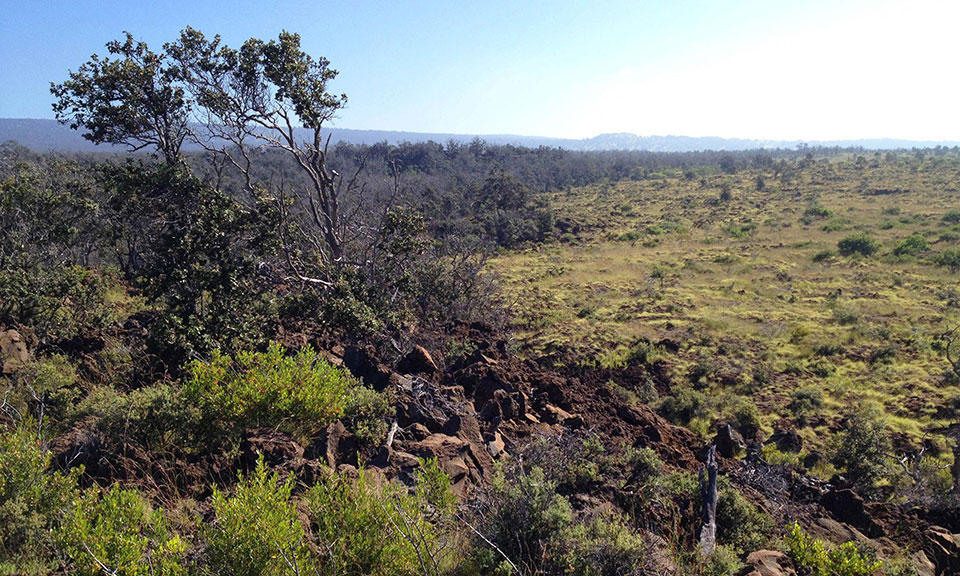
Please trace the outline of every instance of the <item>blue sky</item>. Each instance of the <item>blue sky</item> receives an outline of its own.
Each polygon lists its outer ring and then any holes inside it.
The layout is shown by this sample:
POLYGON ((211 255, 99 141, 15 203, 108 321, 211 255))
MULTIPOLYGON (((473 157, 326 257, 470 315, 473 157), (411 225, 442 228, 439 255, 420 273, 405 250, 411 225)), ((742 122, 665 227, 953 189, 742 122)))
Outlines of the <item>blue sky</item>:
POLYGON ((960 140, 957 24, 960 20, 960 2, 952 0, 641 1, 543 2, 500 1, 472 2, 174 1, 164 2, 0 1, 0 117, 51 117, 49 83, 61 79, 126 29, 157 50, 188 24, 235 46, 250 37, 273 38, 283 29, 300 33, 307 52, 328 58, 341 75, 330 87, 349 96, 349 104, 335 124, 347 128, 459 133, 502 133, 583 138, 606 132, 791 139, 886 138, 960 140))

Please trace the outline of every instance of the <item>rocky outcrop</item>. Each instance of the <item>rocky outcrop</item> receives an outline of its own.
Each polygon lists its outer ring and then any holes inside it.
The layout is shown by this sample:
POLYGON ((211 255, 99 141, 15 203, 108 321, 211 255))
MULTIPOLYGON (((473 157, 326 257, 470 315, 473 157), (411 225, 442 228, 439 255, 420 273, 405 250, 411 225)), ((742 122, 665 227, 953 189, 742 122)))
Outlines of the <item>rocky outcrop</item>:
POLYGON ((771 437, 764 444, 774 444, 779 451, 790 453, 798 453, 802 450, 803 442, 796 430, 788 429, 776 429, 771 437))
POLYGON ((421 346, 417 345, 400 359, 396 366, 397 371, 403 374, 433 374, 440 371, 429 352, 421 346))
POLYGON ((2 365, 2 374, 7 375, 14 373, 30 362, 32 355, 28 347, 28 342, 24 335, 19 331, 14 329, 0 331, 0 365, 2 365))
POLYGON ((747 568, 741 571, 741 576, 796 576, 796 572, 789 557, 784 552, 768 550, 757 550, 749 554, 746 559, 747 568))
POLYGON ((953 575, 960 574, 960 534, 952 534, 947 530, 938 526, 930 526, 923 534, 923 550, 931 563, 935 566, 937 576, 953 575))

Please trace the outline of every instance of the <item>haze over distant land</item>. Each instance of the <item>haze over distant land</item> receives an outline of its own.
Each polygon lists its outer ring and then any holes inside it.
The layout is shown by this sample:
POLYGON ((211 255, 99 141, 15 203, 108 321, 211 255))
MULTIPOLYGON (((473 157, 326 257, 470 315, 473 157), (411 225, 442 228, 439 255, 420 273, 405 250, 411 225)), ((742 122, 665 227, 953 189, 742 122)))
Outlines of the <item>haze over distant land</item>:
MULTIPOLYGON (((546 146, 576 151, 598 151, 607 150, 675 152, 706 150, 727 150, 732 151, 762 148, 793 148, 802 143, 812 146, 860 147, 873 150, 912 148, 952 147, 960 145, 957 141, 915 141, 895 139, 870 139, 819 141, 756 140, 715 137, 659 136, 640 136, 628 133, 609 133, 583 139, 571 139, 503 134, 460 134, 331 128, 332 142, 344 142, 352 144, 373 144, 385 141, 390 144, 433 141, 443 144, 449 141, 468 143, 477 138, 491 144, 508 144, 530 147, 546 146)), ((37 152, 116 152, 125 150, 123 146, 95 145, 83 138, 80 133, 53 120, 0 118, 0 143, 12 140, 37 152)), ((199 149, 185 142, 185 150, 199 149)))

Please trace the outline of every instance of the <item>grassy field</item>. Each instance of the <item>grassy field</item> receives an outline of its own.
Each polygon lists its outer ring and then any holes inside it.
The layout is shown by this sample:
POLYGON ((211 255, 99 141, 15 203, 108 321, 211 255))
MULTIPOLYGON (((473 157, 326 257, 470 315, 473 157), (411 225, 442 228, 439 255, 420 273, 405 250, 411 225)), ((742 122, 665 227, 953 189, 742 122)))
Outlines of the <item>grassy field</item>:
POLYGON ((678 171, 647 175, 643 180, 608 183, 551 194, 558 219, 576 222, 580 229, 557 242, 498 256, 490 266, 503 279, 505 297, 514 310, 514 328, 529 356, 552 354, 561 361, 620 368, 630 361, 660 361, 669 377, 668 395, 687 389, 700 390, 707 403, 689 425, 704 434, 718 417, 733 418, 747 397, 758 408, 763 429, 800 424, 802 436, 814 446, 823 446, 849 409, 874 399, 886 410, 888 427, 911 445, 954 421, 946 406, 958 394, 937 336, 960 322, 960 273, 937 260, 956 251, 960 241, 960 160, 955 153, 926 156, 873 154, 825 159, 802 159, 725 173, 718 170, 678 171), (872 255, 842 254, 838 242, 861 233, 878 242, 872 255), (823 404, 804 409, 803 398, 822 390, 823 404))

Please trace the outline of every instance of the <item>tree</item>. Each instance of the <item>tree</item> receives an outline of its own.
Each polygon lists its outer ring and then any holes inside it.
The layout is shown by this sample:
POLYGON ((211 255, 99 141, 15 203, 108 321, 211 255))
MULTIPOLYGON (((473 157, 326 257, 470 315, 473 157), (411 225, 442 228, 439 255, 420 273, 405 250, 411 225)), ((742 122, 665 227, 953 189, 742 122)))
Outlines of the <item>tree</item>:
POLYGON ((268 195, 254 175, 253 147, 267 147, 283 150, 292 156, 307 184, 303 190, 294 182, 281 185, 279 204, 291 204, 285 196, 289 184, 306 217, 285 211, 290 225, 284 238, 288 264, 298 280, 332 287, 335 266, 357 263, 347 251, 358 241, 374 242, 379 228, 361 223, 365 189, 359 178, 363 163, 347 178, 327 166, 329 137, 323 140, 322 127, 346 104, 346 96, 328 93, 327 84, 338 75, 325 58, 314 59, 300 48, 300 35, 283 31, 275 42, 251 38, 236 50, 222 44, 218 35, 209 41, 201 32, 187 27, 176 42, 165 44, 162 52, 157 54, 126 32, 126 40, 110 42, 106 46, 116 59, 93 56, 63 83, 51 85, 58 120, 86 130, 84 137, 96 143, 127 144, 133 151, 153 146, 170 165, 179 161, 181 144, 187 139, 218 155, 242 174, 247 191, 258 197, 268 195), (311 248, 306 255, 290 246, 298 236, 311 248), (311 266, 319 273, 309 276, 311 266))
POLYGON ((70 72, 70 79, 60 84, 51 83, 51 93, 57 98, 53 106, 57 120, 73 129, 85 128, 83 137, 95 143, 123 144, 135 151, 154 146, 169 164, 177 162, 181 146, 189 131, 187 120, 189 107, 182 88, 176 84, 166 55, 153 53, 144 42, 135 42, 130 32, 125 32, 125 41, 110 41, 106 46, 109 53, 118 58, 100 58, 95 54, 75 72, 70 72))
POLYGON ((305 191, 294 189, 295 198, 305 204, 313 230, 301 229, 316 252, 324 277, 308 277, 309 258, 298 258, 293 250, 287 250, 288 263, 300 281, 330 286, 332 281, 327 269, 350 260, 346 247, 371 230, 359 222, 364 190, 359 178, 363 162, 348 179, 327 165, 329 138, 323 139, 323 126, 347 103, 346 95, 334 95, 327 91, 327 83, 338 75, 326 58, 313 58, 300 49, 300 35, 283 31, 276 41, 265 42, 251 37, 237 51, 222 44, 219 35, 208 41, 201 32, 188 27, 182 32, 178 41, 164 45, 165 51, 176 64, 175 76, 195 101, 190 117, 204 127, 193 135, 196 143, 224 158, 242 174, 248 189, 253 190, 251 146, 266 146, 290 153, 308 183, 305 191), (303 126, 307 137, 302 139, 298 126, 303 126))

